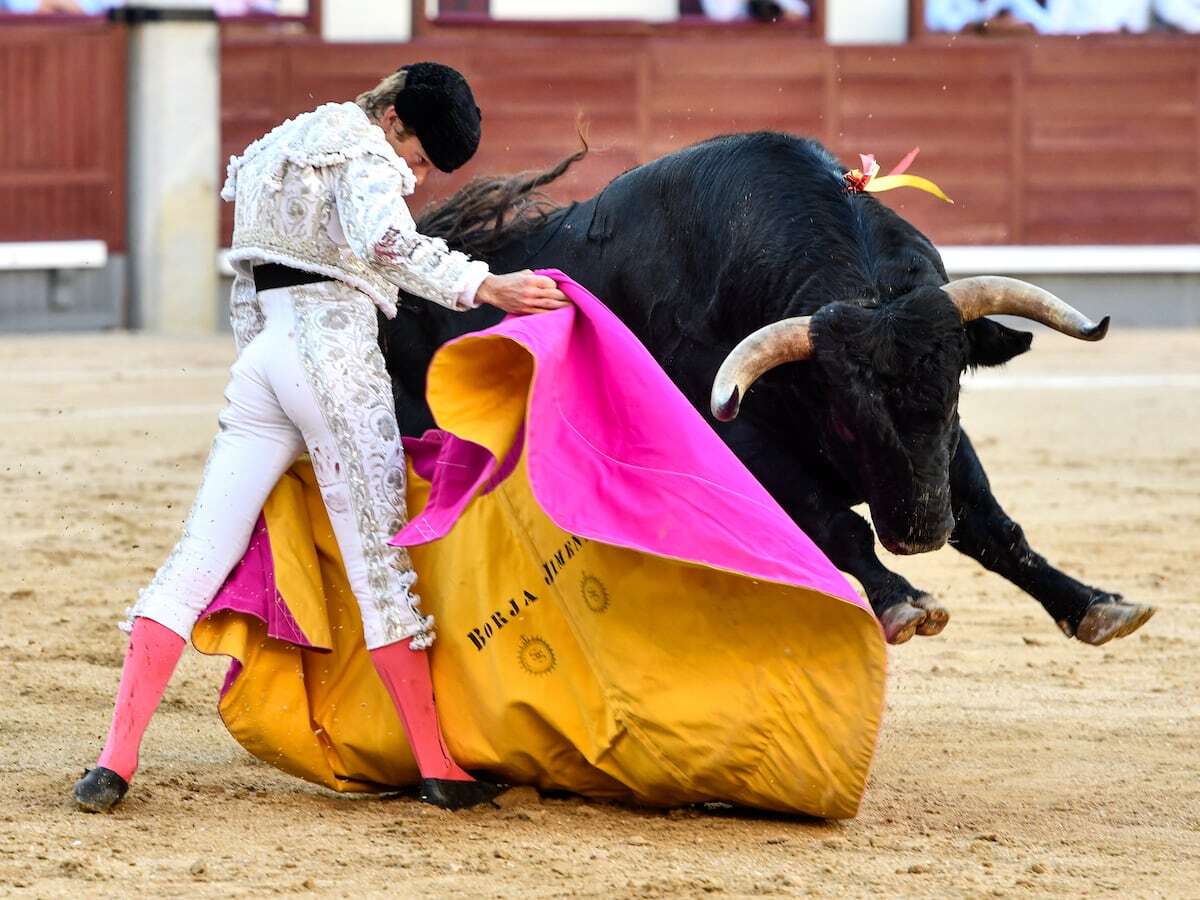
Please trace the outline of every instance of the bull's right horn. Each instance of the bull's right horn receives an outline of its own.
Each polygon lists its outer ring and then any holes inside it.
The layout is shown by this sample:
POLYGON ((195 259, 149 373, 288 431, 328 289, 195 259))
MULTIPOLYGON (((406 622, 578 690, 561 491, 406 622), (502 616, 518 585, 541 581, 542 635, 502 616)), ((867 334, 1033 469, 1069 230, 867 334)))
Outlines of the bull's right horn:
POLYGON ((1100 341, 1108 332, 1109 316, 1096 323, 1067 303, 1048 291, 1024 281, 1001 276, 975 276, 951 281, 942 287, 957 307, 964 324, 987 315, 1003 314, 1024 317, 1041 323, 1062 333, 1083 340, 1100 341))
POLYGON ((741 399, 757 379, 770 369, 785 363, 805 360, 813 354, 810 331, 811 316, 785 319, 763 327, 744 338, 725 359, 718 372, 712 389, 710 405, 713 416, 720 421, 731 421, 738 413, 741 399))

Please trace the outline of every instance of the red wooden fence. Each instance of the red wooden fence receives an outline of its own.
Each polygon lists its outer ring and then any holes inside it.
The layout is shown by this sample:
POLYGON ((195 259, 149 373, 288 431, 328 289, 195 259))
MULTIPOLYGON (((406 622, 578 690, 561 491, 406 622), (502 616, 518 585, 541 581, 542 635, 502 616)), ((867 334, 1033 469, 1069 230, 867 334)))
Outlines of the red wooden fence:
POLYGON ((125 246, 126 70, 126 37, 124 29, 94 20, 40 25, 6 19, 0 30, 0 241, 18 241, 92 238, 105 240, 115 252, 125 246))
MULTIPOLYGON (((484 109, 484 140, 478 159, 455 177, 434 176, 417 203, 445 193, 471 175, 546 166, 575 148, 575 118, 588 121, 594 154, 555 190, 561 199, 587 197, 623 169, 705 137, 734 130, 774 128, 818 137, 849 163, 861 152, 875 152, 885 169, 916 144, 923 149, 913 171, 936 180, 957 202, 950 207, 915 191, 882 195, 941 243, 1200 243, 1200 36, 1168 36, 1011 39, 932 36, 900 47, 830 47, 795 30, 761 27, 524 28, 483 26, 437 29, 401 45, 325 44, 312 37, 265 37, 228 29, 222 43, 222 140, 226 158, 281 120, 327 100, 347 100, 405 61, 438 58, 465 71, 484 109)), ((125 38, 122 30, 98 22, 48 26, 16 25, 0 27, 0 240, 100 237, 118 251, 124 246, 125 38)), ((229 209, 224 210, 223 240, 228 241, 229 209)))
POLYGON ((595 154, 556 191, 564 199, 588 196, 621 170, 708 136, 736 130, 770 128, 817 136, 849 163, 861 152, 875 152, 885 169, 915 145, 923 149, 913 171, 936 180, 957 202, 953 207, 910 191, 884 197, 941 243, 1200 243, 1200 103, 1200 36, 1091 37, 1080 39, 931 39, 900 47, 833 47, 773 30, 668 29, 589 35, 577 29, 542 31, 479 27, 437 31, 403 46, 324 45, 314 41, 227 40, 224 45, 224 143, 231 154, 280 119, 328 100, 348 99, 403 62, 433 57, 461 68, 473 83, 484 111, 484 140, 479 156, 462 176, 435 178, 418 202, 445 193, 470 175, 545 166, 573 149, 575 116, 587 119, 595 154))

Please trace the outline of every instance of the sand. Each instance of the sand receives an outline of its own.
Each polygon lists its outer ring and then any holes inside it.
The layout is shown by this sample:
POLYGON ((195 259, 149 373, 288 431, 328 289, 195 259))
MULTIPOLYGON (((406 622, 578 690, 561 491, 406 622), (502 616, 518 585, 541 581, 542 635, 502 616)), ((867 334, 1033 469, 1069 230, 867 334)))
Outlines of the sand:
POLYGON ((228 338, 185 340, 113 335, 0 338, 0 510, 0 774, 0 892, 47 896, 221 896, 305 891, 331 895, 618 896, 793 894, 839 896, 1200 896, 1200 615, 1194 570, 1200 551, 1200 332, 1125 332, 1094 346, 1040 335, 1035 352, 965 390, 962 411, 1000 498, 1042 552, 1085 580, 1159 606, 1158 615, 1137 635, 1096 649, 1065 639, 1031 598, 951 550, 893 561, 899 571, 948 602, 954 617, 944 634, 892 649, 887 712, 872 778, 858 819, 831 823, 716 810, 650 811, 564 798, 523 797, 508 808, 446 813, 406 799, 344 798, 288 777, 250 757, 224 731, 214 710, 225 661, 187 653, 145 742, 142 770, 127 801, 110 816, 82 815, 68 800, 69 785, 94 758, 106 727, 123 651, 123 637, 113 626, 169 550, 198 480, 232 351, 228 338))

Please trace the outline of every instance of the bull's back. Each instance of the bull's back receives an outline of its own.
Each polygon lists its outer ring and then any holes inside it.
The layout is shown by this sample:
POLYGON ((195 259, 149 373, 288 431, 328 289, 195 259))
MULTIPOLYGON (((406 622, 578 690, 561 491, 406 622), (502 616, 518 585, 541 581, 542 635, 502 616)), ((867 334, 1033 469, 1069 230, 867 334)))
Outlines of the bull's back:
MULTIPOLYGON (((540 230, 509 242, 487 258, 493 272, 558 267, 606 303, 637 336, 678 385, 690 395, 739 339, 760 325, 789 316, 808 314, 834 300, 883 299, 906 292, 909 284, 945 281, 937 251, 923 235, 872 197, 846 191, 841 163, 819 142, 773 131, 716 137, 622 173, 594 197, 553 214, 540 230)), ((425 373, 437 347, 456 336, 494 325, 502 315, 492 308, 460 314, 411 297, 382 329, 402 427, 410 435, 433 425, 424 397, 425 373)))

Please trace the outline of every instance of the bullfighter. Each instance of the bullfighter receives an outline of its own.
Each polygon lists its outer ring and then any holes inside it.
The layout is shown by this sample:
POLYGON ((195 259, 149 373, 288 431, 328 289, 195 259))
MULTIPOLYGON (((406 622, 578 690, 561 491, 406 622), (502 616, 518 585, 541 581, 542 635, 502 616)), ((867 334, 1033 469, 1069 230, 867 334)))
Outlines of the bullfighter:
POLYGON ((405 66, 350 103, 328 104, 284 122, 230 161, 222 198, 235 203, 231 315, 237 350, 216 435, 193 507, 176 546, 129 613, 129 640, 110 731, 96 765, 74 786, 73 798, 86 811, 108 811, 124 797, 137 768, 140 742, 195 623, 244 552, 268 492, 301 453, 309 453, 356 600, 372 661, 395 704, 421 773, 420 799, 449 809, 472 805, 493 797, 497 787, 477 781, 454 762, 444 743, 435 707, 427 652, 434 638, 432 617, 421 615, 408 552, 387 545, 406 520, 406 468, 390 382, 377 342, 377 309, 390 319, 396 312, 397 288, 460 312, 486 303, 518 315, 559 308, 568 302, 551 279, 526 271, 494 276, 484 264, 418 232, 405 200, 434 168, 451 173, 472 158, 480 141, 481 115, 466 79, 448 66, 424 62, 405 66))

